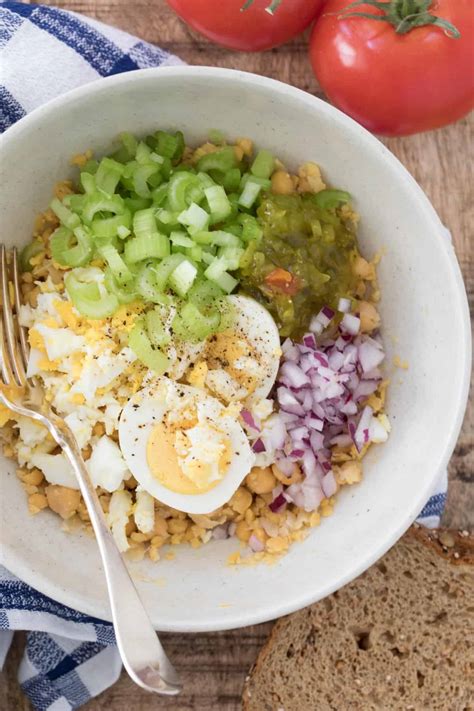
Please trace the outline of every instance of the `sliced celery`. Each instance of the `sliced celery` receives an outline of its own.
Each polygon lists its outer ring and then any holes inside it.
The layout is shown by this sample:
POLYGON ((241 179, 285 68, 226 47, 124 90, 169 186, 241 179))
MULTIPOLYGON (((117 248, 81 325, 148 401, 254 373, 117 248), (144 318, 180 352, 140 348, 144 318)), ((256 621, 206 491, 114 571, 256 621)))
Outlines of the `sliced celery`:
POLYGON ((206 198, 209 206, 211 217, 211 223, 221 222, 229 216, 232 210, 231 205, 228 199, 225 191, 223 187, 219 185, 215 185, 205 189, 204 192, 206 198))
POLYGON ((151 342, 147 334, 146 327, 144 319, 140 318, 135 321, 133 328, 129 334, 129 338, 128 345, 134 352, 142 363, 159 375, 163 374, 169 366, 169 361, 166 355, 155 346, 151 342))
POLYGON ((187 209, 178 215, 178 221, 187 227, 189 233, 192 235, 197 232, 205 230, 209 222, 209 214, 196 203, 192 203, 187 209))
POLYGON ((185 297, 192 285, 197 275, 197 267, 185 258, 172 272, 168 279, 168 284, 178 296, 185 297))
POLYGON ((53 234, 50 239, 51 252, 54 260, 63 266, 76 267, 82 266, 88 263, 92 255, 92 240, 89 233, 86 228, 79 226, 72 231, 62 225, 53 234))
POLYGON ((171 301, 171 297, 165 294, 163 289, 160 289, 156 282, 155 262, 145 262, 140 268, 136 277, 134 285, 136 290, 145 301, 160 304, 169 304, 171 301))
POLYGON ((126 208, 122 214, 107 218, 95 218, 93 219, 90 227, 93 234, 99 237, 112 237, 118 234, 122 239, 130 234, 130 228, 132 223, 131 212, 126 208), (123 228, 127 231, 124 235, 123 228), (123 233, 119 233, 121 229, 123 233))
POLYGON ((115 296, 120 304, 124 304, 131 303, 139 298, 140 294, 135 289, 127 288, 122 288, 117 282, 110 268, 106 267, 105 271, 104 284, 108 292, 115 296))
POLYGON ((167 286, 169 277, 174 270, 181 262, 185 260, 185 256, 178 253, 174 253, 165 258, 162 262, 152 269, 155 273, 155 281, 158 291, 164 292, 167 286))
POLYGON ((170 240, 173 246, 189 248, 193 248, 196 246, 194 241, 189 237, 188 237, 186 233, 182 231, 172 231, 170 234, 170 240))
POLYGON ((199 171, 208 172, 211 170, 218 170, 224 172, 226 172, 237 166, 237 160, 233 148, 229 146, 223 148, 218 151, 207 154, 200 158, 197 165, 199 171))
POLYGON ((132 238, 125 243, 125 251, 124 255, 126 261, 132 264, 150 258, 157 258, 162 259, 170 254, 170 244, 166 235, 158 233, 142 234, 141 236, 132 238))
POLYGON ((119 285, 124 286, 131 282, 133 279, 133 274, 114 246, 107 244, 99 248, 99 253, 108 264, 115 278, 119 285))
POLYGON ((168 345, 171 339, 171 335, 167 333, 164 327, 163 320, 160 310, 155 308, 147 312, 145 316, 145 319, 147 334, 150 341, 154 346, 161 347, 168 345))
POLYGON ((95 181, 97 188, 109 196, 113 195, 123 173, 124 168, 123 164, 117 162, 117 161, 107 157, 104 157, 100 162, 95 177, 95 181))
POLYGON ((272 173, 274 168, 274 156, 268 151, 262 148, 257 154, 251 166, 250 170, 253 175, 259 178, 268 179, 272 173))
POLYGON ((218 329, 220 322, 220 314, 217 309, 213 310, 206 314, 201 311, 195 303, 187 302, 182 307, 173 320, 172 328, 176 335, 183 340, 202 341, 218 329))
POLYGON ((58 218, 62 225, 63 225, 69 229, 72 230, 80 225, 80 219, 78 215, 70 211, 58 198, 54 198, 50 203, 50 207, 55 214, 58 218))
POLYGON ((42 252, 45 252, 45 246, 43 242, 37 239, 35 239, 30 243, 23 248, 20 254, 20 267, 22 272, 31 271, 33 267, 30 262, 31 259, 36 256, 42 252))
POLYGON ((65 284, 67 292, 73 304, 80 313, 90 319, 101 319, 106 318, 114 314, 119 305, 117 297, 113 294, 101 294, 97 283, 84 283, 79 281, 72 271, 65 276, 65 284))
POLYGON ((87 196, 84 205, 82 216, 83 221, 87 224, 91 224, 95 216, 99 212, 103 212, 115 214, 115 215, 125 213, 125 204, 123 198, 119 195, 115 194, 111 197, 107 197, 97 192, 87 196))
POLYGON ((262 188, 262 186, 251 179, 249 179, 246 183, 238 201, 241 206, 248 208, 252 207, 260 192, 262 188))

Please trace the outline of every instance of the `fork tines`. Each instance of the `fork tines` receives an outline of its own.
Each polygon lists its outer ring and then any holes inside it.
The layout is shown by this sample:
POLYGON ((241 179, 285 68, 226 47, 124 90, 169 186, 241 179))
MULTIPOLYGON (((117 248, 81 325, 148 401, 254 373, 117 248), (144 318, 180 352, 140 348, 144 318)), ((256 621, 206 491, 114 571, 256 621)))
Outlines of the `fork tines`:
POLYGON ((19 325, 19 312, 21 301, 21 296, 19 279, 18 258, 16 247, 11 250, 12 257, 9 263, 6 247, 2 244, 0 248, 0 289, 2 305, 0 320, 0 369, 3 381, 6 386, 14 386, 25 387, 27 383, 26 378, 26 370, 28 358, 28 348, 25 330, 19 325), (11 288, 13 288, 13 303, 12 305, 11 288))

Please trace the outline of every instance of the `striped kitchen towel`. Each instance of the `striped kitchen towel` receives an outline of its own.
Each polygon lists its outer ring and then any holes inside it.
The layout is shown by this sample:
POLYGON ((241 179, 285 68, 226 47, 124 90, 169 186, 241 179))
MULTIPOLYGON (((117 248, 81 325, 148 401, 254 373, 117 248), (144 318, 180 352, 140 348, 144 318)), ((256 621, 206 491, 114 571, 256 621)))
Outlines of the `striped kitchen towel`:
MULTIPOLYGON (((105 76, 141 68, 178 64, 181 60, 148 43, 86 17, 49 7, 0 0, 0 132, 5 130, 33 109, 63 92, 105 76)), ((87 616, 57 603, 31 588, 0 566, 0 669, 5 658, 15 630, 28 630, 27 643, 18 674, 19 682, 37 711, 69 711, 82 705, 115 682, 122 670, 112 627, 109 623, 87 616)), ((437 525, 444 506, 447 482, 445 473, 420 516, 419 521, 431 526, 437 525)))

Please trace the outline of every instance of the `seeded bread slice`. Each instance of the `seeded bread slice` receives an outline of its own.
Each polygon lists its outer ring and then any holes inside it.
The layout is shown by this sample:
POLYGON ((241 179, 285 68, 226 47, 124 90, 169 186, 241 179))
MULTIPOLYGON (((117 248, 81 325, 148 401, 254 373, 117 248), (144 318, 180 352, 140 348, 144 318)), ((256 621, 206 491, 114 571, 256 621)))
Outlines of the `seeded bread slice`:
POLYGON ((408 533, 377 563, 360 577, 329 597, 312 606, 278 621, 245 684, 243 695, 243 711, 474 711, 474 535, 445 530, 431 531, 414 526, 408 533))

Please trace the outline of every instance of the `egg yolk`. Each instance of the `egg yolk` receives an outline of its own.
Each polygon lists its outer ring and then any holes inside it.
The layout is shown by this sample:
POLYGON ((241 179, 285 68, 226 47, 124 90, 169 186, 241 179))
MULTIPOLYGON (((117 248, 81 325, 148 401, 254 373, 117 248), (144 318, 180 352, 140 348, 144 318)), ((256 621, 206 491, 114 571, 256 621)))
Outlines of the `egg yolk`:
POLYGON ((168 426, 164 423, 160 423, 152 429, 147 445, 147 462, 153 476, 164 486, 177 493, 186 495, 201 494, 209 491, 217 485, 225 474, 231 459, 231 446, 227 437, 224 442, 224 450, 219 457, 218 466, 220 475, 218 479, 210 480, 210 466, 207 462, 194 461, 192 467, 192 479, 183 472, 179 462, 178 453, 176 449, 177 435, 182 439, 183 433, 175 428, 168 426))
POLYGON ((228 330, 214 335, 209 339, 205 355, 205 359, 207 364, 210 369, 224 369, 241 386, 245 388, 250 395, 259 383, 254 374, 247 369, 242 369, 235 366, 236 361, 241 358, 251 358, 254 362, 259 363, 259 357, 254 347, 238 333, 228 330))

